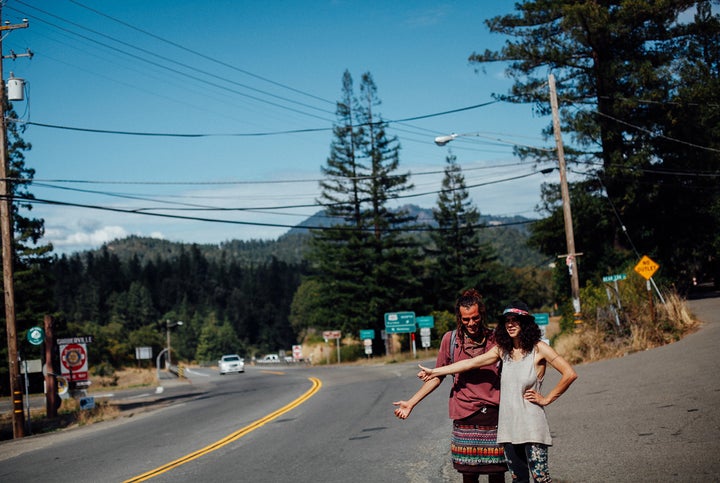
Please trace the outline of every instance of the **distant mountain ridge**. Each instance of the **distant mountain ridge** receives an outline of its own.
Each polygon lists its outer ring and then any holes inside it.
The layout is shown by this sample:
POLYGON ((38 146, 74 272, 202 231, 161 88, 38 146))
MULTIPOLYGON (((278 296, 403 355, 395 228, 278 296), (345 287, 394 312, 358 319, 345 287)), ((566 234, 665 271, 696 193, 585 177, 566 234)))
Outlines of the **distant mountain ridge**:
MULTIPOLYGON (((126 261, 136 256, 142 265, 157 259, 173 259, 192 249, 198 249, 207 259, 216 260, 234 261, 243 265, 253 265, 267 262, 273 257, 284 262, 298 264, 304 261, 310 238, 310 229, 330 226, 333 220, 327 217, 323 211, 319 211, 282 235, 275 240, 232 240, 216 244, 202 244, 170 241, 156 238, 131 236, 106 243, 99 249, 90 252, 99 252, 105 249, 126 261)), ((520 267, 542 263, 545 257, 535 250, 528 247, 526 243, 529 235, 528 224, 534 220, 520 216, 502 217, 481 214, 481 222, 488 227, 480 231, 480 241, 494 247, 501 262, 512 267, 520 267)), ((437 226, 432 215, 432 209, 419 207, 415 205, 406 205, 401 207, 417 218, 417 223, 429 226, 437 226)), ((422 239, 427 235, 421 234, 422 239)))

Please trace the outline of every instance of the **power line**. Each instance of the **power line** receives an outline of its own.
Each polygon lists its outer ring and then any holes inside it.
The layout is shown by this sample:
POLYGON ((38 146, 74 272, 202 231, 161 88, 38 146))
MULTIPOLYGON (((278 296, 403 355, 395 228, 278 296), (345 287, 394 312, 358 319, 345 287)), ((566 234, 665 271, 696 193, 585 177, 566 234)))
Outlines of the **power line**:
POLYGON ((612 120, 618 123, 646 133, 654 137, 664 139, 699 149, 717 153, 720 153, 720 149, 700 145, 661 134, 655 133, 648 129, 630 123, 601 112, 599 111, 591 111, 592 113, 612 120))
MULTIPOLYGON (((273 180, 254 180, 250 181, 246 180, 222 181, 134 181, 100 180, 63 179, 23 178, 8 178, 9 181, 16 183, 66 183, 89 184, 128 185, 155 185, 159 186, 176 185, 188 186, 223 185, 251 185, 276 184, 318 183, 327 179, 325 178, 287 179, 273 180)), ((528 163, 520 162, 471 167, 462 167, 463 172, 522 166, 527 166, 528 163)), ((444 174, 445 170, 420 171, 418 172, 408 171, 409 176, 418 176, 444 174)), ((371 175, 366 176, 344 177, 335 177, 350 180, 369 180, 375 178, 371 175)), ((402 177, 406 174, 388 175, 387 178, 402 177)))
MULTIPOLYGON (((22 124, 55 129, 107 134, 162 137, 198 138, 205 137, 257 137, 316 132, 331 131, 334 127, 312 128, 266 132, 242 133, 169 133, 114 130, 68 126, 53 124, 41 123, 13 118, 8 118, 7 121, 22 124)), ((498 101, 492 101, 461 108, 395 120, 386 120, 370 123, 361 124, 357 127, 375 124, 384 124, 389 125, 397 123, 402 123, 411 120, 423 119, 442 116, 462 111, 475 109, 493 104, 498 101)), ((503 141, 504 143, 518 145, 507 141, 503 141)), ((541 150, 546 148, 535 148, 541 150)))
POLYGON ((320 97, 286 85, 248 71, 194 50, 189 47, 164 38, 153 33, 142 29, 138 27, 74 0, 69 0, 70 2, 106 18, 168 44, 178 48, 185 52, 188 52, 225 67, 235 70, 244 74, 269 83, 274 85, 317 100, 334 105, 335 102, 320 97))
MULTIPOLYGON (((63 190, 72 191, 116 197, 144 201, 156 201, 171 205, 183 205, 183 208, 156 207, 137 208, 127 211, 138 212, 146 212, 152 210, 199 211, 237 211, 260 210, 295 209, 299 208, 325 208, 333 206, 341 206, 347 204, 347 202, 330 203, 311 203, 275 206, 235 207, 218 207, 199 205, 188 203, 175 202, 166 200, 151 199, 145 196, 121 194, 76 188, 64 187, 59 187, 42 183, 35 183, 41 187, 63 189, 63 190)), ((540 173, 537 171, 533 171, 528 173, 480 183, 472 184, 457 188, 426 191, 425 192, 394 196, 392 200, 411 198, 438 194, 442 192, 448 192, 476 188, 520 179, 540 173)), ((361 203, 371 201, 368 199, 361 199, 361 203)))
MULTIPOLYGON (((226 91, 283 109, 323 120, 327 119, 264 99, 232 89, 185 72, 134 55, 123 50, 100 41, 65 28, 41 18, 33 17, 37 20, 55 28, 111 50, 148 64, 194 80, 226 91)), ((165 57, 143 48, 131 44, 65 19, 46 11, 17 0, 20 3, 52 17, 118 43, 122 45, 139 51, 143 53, 192 71, 198 71, 195 67, 165 57)), ((278 99, 329 114, 333 114, 332 112, 303 103, 286 98, 239 83, 230 79, 213 74, 206 71, 201 71, 204 75, 278 99)), ((13 9, 20 13, 28 14, 20 10, 13 9)))
MULTIPOLYGON (((74 203, 20 196, 16 195, 9 198, 23 201, 31 204, 35 203, 70 207, 83 208, 114 212, 158 217, 165 218, 228 224, 284 228, 294 228, 320 230, 335 229, 333 230, 363 231, 374 232, 376 228, 370 227, 363 229, 359 229, 353 226, 303 226, 273 223, 254 222, 191 216, 177 215, 125 209, 105 206, 74 203)), ((440 228, 436 228, 417 226, 410 226, 401 228, 387 228, 383 231, 394 232, 425 232, 443 230, 440 228)), ((524 221, 512 222, 489 225, 481 224, 473 225, 472 228, 481 229, 526 224, 534 222, 538 220, 526 220, 524 221)))

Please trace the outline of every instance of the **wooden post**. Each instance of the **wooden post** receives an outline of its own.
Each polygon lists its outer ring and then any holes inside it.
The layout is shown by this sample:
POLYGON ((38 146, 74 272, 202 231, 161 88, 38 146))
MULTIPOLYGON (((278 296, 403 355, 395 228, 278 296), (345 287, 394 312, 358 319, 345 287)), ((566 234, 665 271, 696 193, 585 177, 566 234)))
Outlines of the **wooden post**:
POLYGON ((576 321, 581 319, 581 308, 579 292, 579 278, 576 260, 574 237, 572 217, 564 154, 559 115, 559 110, 556 92, 555 79, 553 74, 549 74, 549 85, 553 124, 553 128, 559 164, 561 194, 568 256, 570 261, 575 265, 571 267, 570 279, 571 277, 571 295, 576 321))
POLYGON ((48 418, 53 418, 57 417, 57 402, 58 397, 57 390, 57 382, 55 374, 55 337, 53 331, 53 318, 49 315, 45 315, 44 319, 45 341, 45 380, 46 402, 46 414, 48 418))

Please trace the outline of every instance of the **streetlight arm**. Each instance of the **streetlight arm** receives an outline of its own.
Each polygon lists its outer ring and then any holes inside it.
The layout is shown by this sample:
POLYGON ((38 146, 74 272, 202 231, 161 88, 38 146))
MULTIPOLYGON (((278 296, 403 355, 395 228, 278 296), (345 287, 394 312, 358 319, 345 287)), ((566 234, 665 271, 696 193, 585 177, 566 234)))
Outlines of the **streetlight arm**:
POLYGON ((514 146, 523 147, 539 151, 550 152, 555 151, 555 148, 546 148, 518 143, 489 136, 487 136, 480 132, 476 132, 474 133, 454 133, 447 135, 437 136, 434 140, 435 144, 439 146, 444 146, 459 137, 479 137, 489 139, 493 141, 514 146))

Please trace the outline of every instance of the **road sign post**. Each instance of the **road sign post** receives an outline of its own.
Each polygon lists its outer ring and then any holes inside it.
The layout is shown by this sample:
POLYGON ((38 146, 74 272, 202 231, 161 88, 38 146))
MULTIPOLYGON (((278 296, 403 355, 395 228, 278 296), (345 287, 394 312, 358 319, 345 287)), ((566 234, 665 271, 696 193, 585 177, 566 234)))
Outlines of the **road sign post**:
POLYGON ((646 255, 645 254, 634 268, 634 270, 646 279, 646 284, 648 293, 651 316, 653 325, 656 323, 656 319, 650 281, 653 275, 660 266, 646 255))
MULTIPOLYGON (((326 342, 329 339, 336 339, 337 358, 337 362, 339 365, 341 361, 340 358, 340 347, 341 331, 337 330, 332 330, 328 331, 324 331, 323 336, 326 342)), ((329 365, 329 352, 327 356, 328 357, 327 362, 329 365)))
POLYGON ((364 347, 364 351, 369 359, 372 354, 372 343, 375 337, 375 329, 365 329, 359 331, 360 338, 363 342, 364 347))

